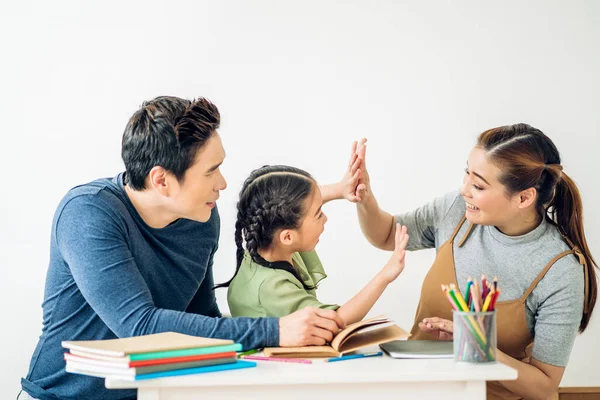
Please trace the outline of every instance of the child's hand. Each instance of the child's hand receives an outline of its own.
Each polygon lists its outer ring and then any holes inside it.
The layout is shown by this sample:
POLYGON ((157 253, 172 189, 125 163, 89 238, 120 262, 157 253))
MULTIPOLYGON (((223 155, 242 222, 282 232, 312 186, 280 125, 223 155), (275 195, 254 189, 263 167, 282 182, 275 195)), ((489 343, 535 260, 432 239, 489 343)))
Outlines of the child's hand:
POLYGON ((409 236, 407 232, 406 226, 402 226, 397 222, 395 232, 395 249, 390 259, 381 272, 386 282, 391 283, 397 278, 404 269, 405 263, 406 247, 408 242, 409 236))
POLYGON ((361 175, 361 160, 357 152, 357 142, 354 140, 352 147, 351 155, 347 170, 346 171, 344 176, 339 184, 341 186, 342 196, 349 201, 355 203, 361 201, 360 197, 357 194, 357 188, 361 175))

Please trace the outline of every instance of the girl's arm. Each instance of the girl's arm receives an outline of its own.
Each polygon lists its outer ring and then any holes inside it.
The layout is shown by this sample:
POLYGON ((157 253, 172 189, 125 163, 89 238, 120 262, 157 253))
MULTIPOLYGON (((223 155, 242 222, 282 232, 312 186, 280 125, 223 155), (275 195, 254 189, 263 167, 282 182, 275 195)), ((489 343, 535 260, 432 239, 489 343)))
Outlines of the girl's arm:
POLYGON ((394 252, 388 262, 378 274, 356 295, 337 310, 338 314, 347 325, 362 320, 370 310, 388 285, 396 279, 404 269, 405 263, 406 246, 408 242, 408 235, 406 232, 406 227, 402 227, 398 224, 394 238, 395 242, 395 247, 394 252))
POLYGON ((322 194, 323 204, 333 200, 337 200, 343 198, 342 191, 342 181, 337 183, 320 186, 321 194, 322 194))

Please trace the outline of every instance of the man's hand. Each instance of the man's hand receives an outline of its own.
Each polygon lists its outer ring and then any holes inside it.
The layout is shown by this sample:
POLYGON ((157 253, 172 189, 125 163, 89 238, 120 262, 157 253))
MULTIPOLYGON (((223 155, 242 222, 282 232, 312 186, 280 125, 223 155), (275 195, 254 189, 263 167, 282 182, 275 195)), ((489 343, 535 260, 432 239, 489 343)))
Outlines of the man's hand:
POLYGON ((441 340, 453 340, 453 322, 448 320, 435 317, 430 318, 426 318, 421 322, 419 324, 419 328, 424 332, 432 334, 436 336, 441 340))
POLYGON ((307 307, 279 319, 279 345, 282 347, 290 347, 312 345, 324 345, 330 342, 338 331, 346 326, 336 311, 316 308, 314 307, 307 307))

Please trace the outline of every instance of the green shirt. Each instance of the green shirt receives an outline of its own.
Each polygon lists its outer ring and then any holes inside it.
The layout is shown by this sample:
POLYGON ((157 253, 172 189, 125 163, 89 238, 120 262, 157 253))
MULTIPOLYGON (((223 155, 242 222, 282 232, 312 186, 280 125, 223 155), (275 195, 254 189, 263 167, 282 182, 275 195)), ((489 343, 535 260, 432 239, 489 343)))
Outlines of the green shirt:
MULTIPOLYGON (((283 270, 266 267, 256 263, 251 258, 247 251, 237 274, 231 283, 228 290, 228 303, 232 317, 242 316, 249 317, 282 317, 309 306, 336 310, 339 305, 323 304, 317 299, 315 290, 306 290, 300 281, 289 272, 283 270)), ((326 276, 321 262, 316 252, 312 251, 308 253, 293 253, 292 258, 294 268, 307 286, 314 287, 326 276)))

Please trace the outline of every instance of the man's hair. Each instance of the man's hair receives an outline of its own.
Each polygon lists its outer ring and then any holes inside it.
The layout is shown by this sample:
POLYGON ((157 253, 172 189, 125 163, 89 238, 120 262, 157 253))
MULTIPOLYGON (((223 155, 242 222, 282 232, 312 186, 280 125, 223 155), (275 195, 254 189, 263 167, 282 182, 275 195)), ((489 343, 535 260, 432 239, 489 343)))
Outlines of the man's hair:
POLYGON ((153 167, 160 166, 174 174, 178 181, 182 181, 186 171, 194 162, 198 152, 219 127, 220 121, 220 115, 216 106, 204 97, 192 101, 170 96, 161 96, 143 103, 139 110, 132 115, 123 134, 121 155, 126 168, 125 183, 135 190, 145 190, 145 178, 153 167))

